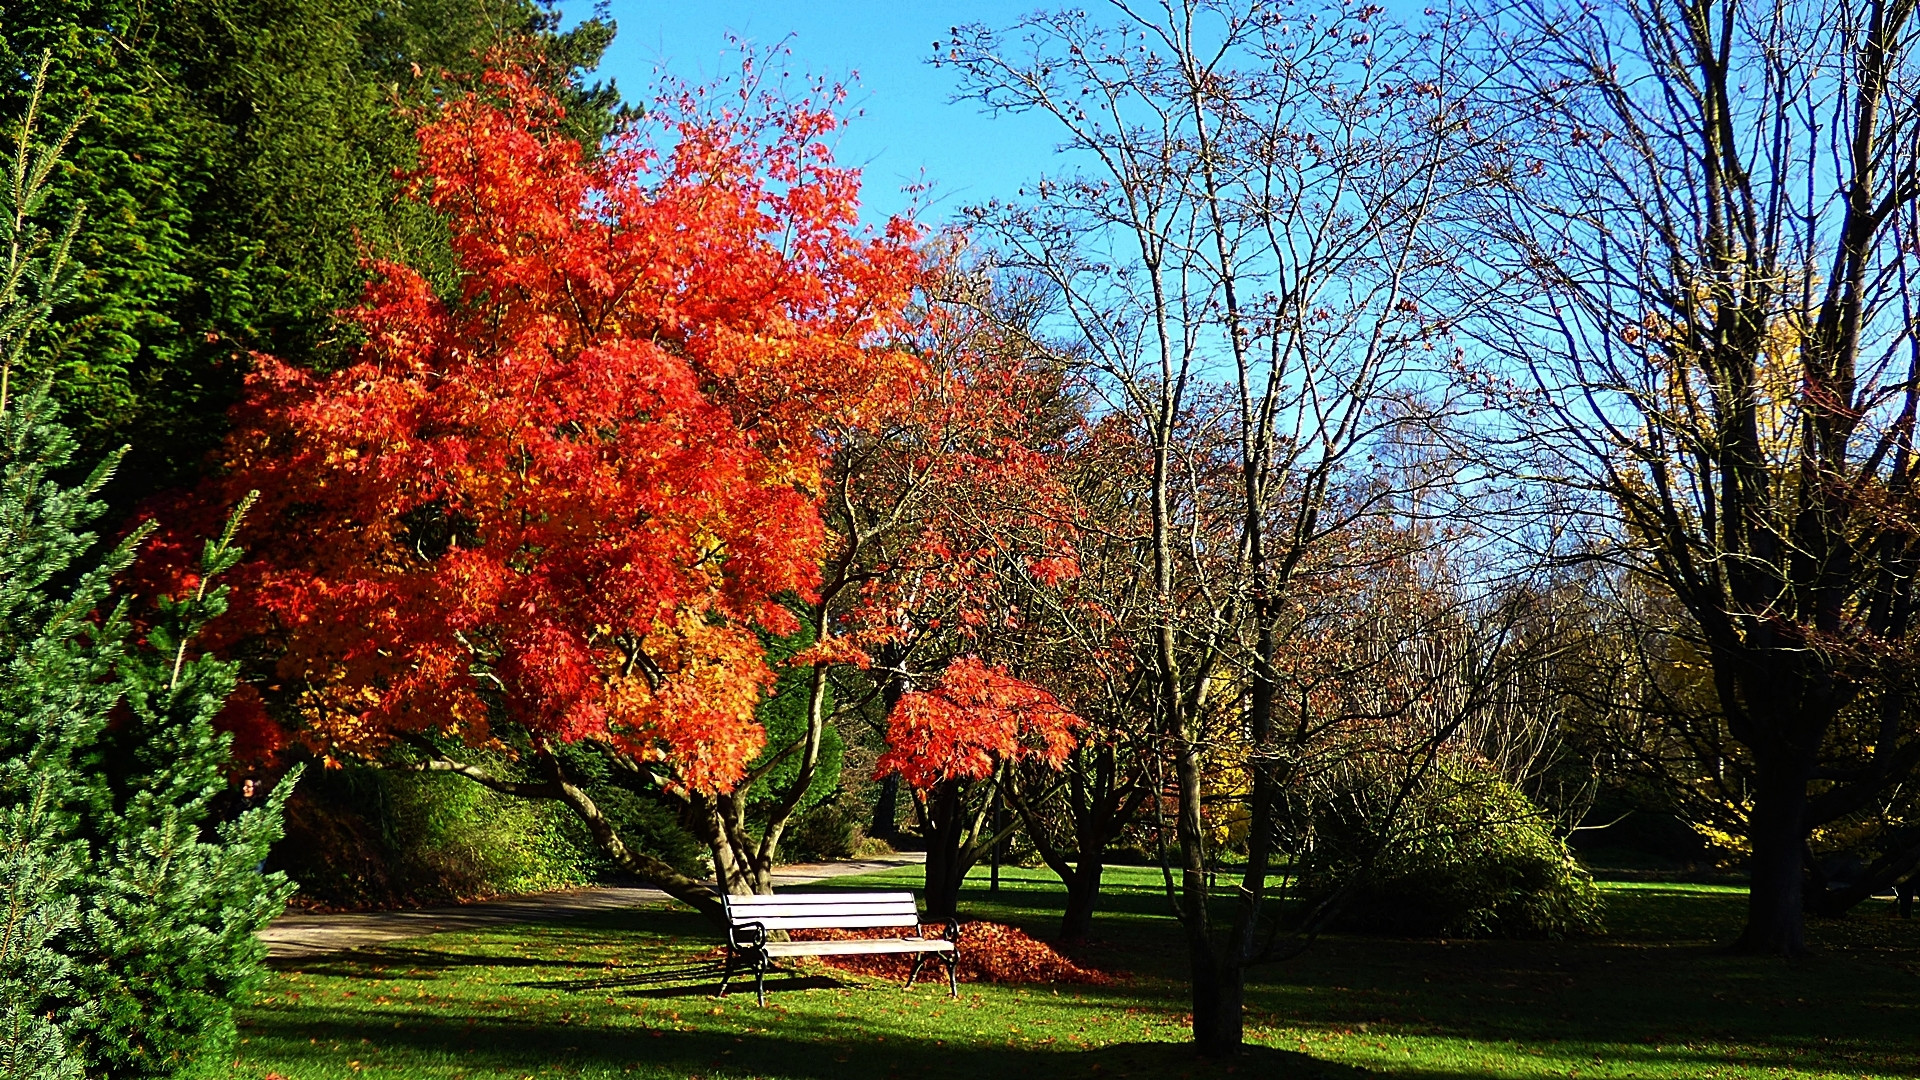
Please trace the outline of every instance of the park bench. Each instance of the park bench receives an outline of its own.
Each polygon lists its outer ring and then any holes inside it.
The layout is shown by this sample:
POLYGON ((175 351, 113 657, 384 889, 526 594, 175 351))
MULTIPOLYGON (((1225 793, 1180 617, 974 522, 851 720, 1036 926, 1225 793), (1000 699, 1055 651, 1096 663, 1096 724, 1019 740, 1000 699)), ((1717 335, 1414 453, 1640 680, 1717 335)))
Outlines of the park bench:
POLYGON ((775 958, 838 955, 917 954, 905 984, 910 987, 929 955, 939 955, 947 966, 951 994, 957 998, 958 923, 949 918, 944 936, 928 937, 920 935, 920 913, 912 892, 872 892, 868 893, 810 893, 775 895, 726 896, 722 898, 727 937, 727 956, 719 994, 724 996, 736 965, 754 967, 758 1003, 765 1005, 764 978, 775 958), (911 927, 911 936, 845 940, 785 941, 768 939, 770 934, 786 931, 820 929, 844 930, 911 927))

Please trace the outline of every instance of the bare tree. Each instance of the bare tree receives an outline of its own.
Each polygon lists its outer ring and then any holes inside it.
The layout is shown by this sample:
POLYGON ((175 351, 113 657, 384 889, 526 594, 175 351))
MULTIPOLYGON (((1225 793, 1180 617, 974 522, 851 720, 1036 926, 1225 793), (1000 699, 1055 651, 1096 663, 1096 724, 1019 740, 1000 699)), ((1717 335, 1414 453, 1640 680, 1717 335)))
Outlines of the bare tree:
POLYGON ((1920 361, 1912 273, 1920 203, 1920 82, 1914 0, 1614 0, 1577 4, 1522 0, 1495 14, 1487 28, 1487 78, 1477 90, 1493 138, 1461 164, 1491 178, 1461 250, 1487 256, 1471 279, 1500 293, 1475 326, 1495 360, 1487 378, 1511 412, 1511 433, 1552 480, 1588 499, 1594 555, 1647 578, 1685 610, 1673 632, 1708 665, 1751 855, 1752 889, 1742 946, 1755 952, 1802 952, 1803 865, 1809 829, 1866 809, 1920 764, 1920 734, 1913 717, 1915 521, 1913 433, 1920 361))
POLYGON ((1060 772, 1014 770, 1005 790, 1037 852, 1066 888, 1061 935, 1067 941, 1083 939, 1092 932, 1108 849, 1143 822, 1156 789, 1154 682, 1138 654, 1135 633, 1151 622, 1152 593, 1139 587, 1144 579, 1141 538, 1150 535, 1149 476, 1126 421, 1091 422, 1069 449, 1063 481, 1073 517, 1076 573, 1056 583, 1022 582, 1022 605, 1028 616, 1016 645, 1023 674, 1059 694, 1088 725, 1060 772))
POLYGON ((1432 362, 1443 331, 1421 305, 1431 275, 1447 261, 1432 241, 1456 174, 1447 167, 1465 130, 1442 90, 1452 38, 1415 36, 1387 25, 1378 6, 1334 6, 1299 12, 1244 0, 1167 0, 1142 6, 1115 0, 1101 20, 1078 10, 1032 16, 1005 30, 959 27, 939 58, 959 73, 963 93, 991 109, 1042 113, 1060 123, 1068 171, 1036 181, 1021 203, 980 208, 975 218, 1011 265, 1055 285, 1057 323, 1070 330, 1110 413, 1134 434, 1145 472, 1143 531, 1136 539, 1144 601, 1138 660, 1147 670, 1156 752, 1172 777, 1180 874, 1168 887, 1186 932, 1191 964, 1195 1040, 1206 1054, 1232 1053, 1241 1043, 1245 967, 1268 955, 1275 801, 1286 770, 1278 662, 1297 619, 1302 567, 1373 519, 1406 513, 1423 500, 1393 483, 1356 484, 1386 433, 1416 431, 1447 409, 1432 362), (1221 920, 1208 815, 1206 762, 1222 732, 1241 724, 1252 747, 1247 862, 1226 891, 1233 915, 1221 920))

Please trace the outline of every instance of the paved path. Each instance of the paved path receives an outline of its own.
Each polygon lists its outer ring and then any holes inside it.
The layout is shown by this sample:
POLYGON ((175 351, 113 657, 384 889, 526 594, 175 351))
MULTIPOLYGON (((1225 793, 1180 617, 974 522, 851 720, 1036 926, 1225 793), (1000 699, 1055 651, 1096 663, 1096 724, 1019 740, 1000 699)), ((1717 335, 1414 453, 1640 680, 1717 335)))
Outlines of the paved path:
MULTIPOLYGON (((461 905, 406 910, 329 914, 290 913, 273 921, 261 934, 271 957, 300 958, 322 955, 450 930, 470 930, 528 922, 542 922, 607 910, 638 906, 668 900, 668 895, 657 889, 633 886, 610 886, 544 893, 461 905)), ((774 872, 775 886, 792 886, 923 862, 925 853, 903 853, 870 859, 784 866, 774 872)))

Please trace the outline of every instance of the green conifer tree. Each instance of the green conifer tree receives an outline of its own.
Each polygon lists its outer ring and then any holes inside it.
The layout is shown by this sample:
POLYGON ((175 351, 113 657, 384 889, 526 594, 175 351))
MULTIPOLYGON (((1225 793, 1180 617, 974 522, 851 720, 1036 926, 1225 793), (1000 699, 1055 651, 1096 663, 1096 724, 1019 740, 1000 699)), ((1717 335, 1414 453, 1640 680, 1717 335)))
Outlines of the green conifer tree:
POLYGON ((30 223, 66 139, 35 146, 36 92, 18 132, 3 194, 0 281, 0 917, 0 1080, 168 1077, 215 1071, 224 1064, 234 1033, 233 1008, 259 971, 264 951, 256 933, 281 909, 291 888, 282 876, 258 872, 278 829, 290 777, 262 804, 223 822, 213 820, 213 799, 224 787, 229 745, 212 721, 234 687, 235 665, 190 652, 193 635, 225 609, 225 589, 212 583, 240 557, 232 542, 235 521, 205 548, 197 589, 185 598, 163 598, 137 641, 126 603, 113 599, 112 578, 129 565, 142 533, 129 536, 89 568, 101 492, 121 455, 112 455, 77 486, 60 482, 74 455, 74 437, 56 418, 45 378, 18 394, 13 374, 31 333, 72 286, 74 271, 66 256, 74 229, 58 239, 30 223))
POLYGON ((79 928, 79 895, 90 852, 76 832, 85 786, 76 759, 98 737, 120 695, 112 676, 127 634, 124 608, 116 607, 98 623, 90 617, 108 600, 111 575, 130 563, 131 547, 123 544, 64 589, 58 583, 72 575, 95 538, 83 528, 102 509, 94 497, 111 472, 108 461, 78 486, 63 486, 54 478, 71 459, 73 441, 66 429, 48 419, 51 407, 43 384, 0 413, 0 919, 0 1078, 7 1080, 64 1080, 81 1076, 81 1062, 67 1032, 95 1022, 95 1013, 78 1005, 66 937, 79 928))
POLYGON ((75 487, 55 481, 72 456, 73 441, 66 429, 50 421, 45 385, 20 396, 12 376, 32 330, 72 287, 74 270, 65 257, 72 228, 60 243, 31 223, 59 148, 33 148, 29 142, 47 67, 42 61, 6 178, 0 215, 5 264, 0 270, 0 921, 0 1078, 7 1080, 78 1080, 82 1062, 53 1015, 71 989, 72 964, 58 940, 78 925, 77 886, 86 862, 86 846, 75 837, 73 809, 83 786, 75 766, 76 752, 99 734, 116 699, 112 663, 127 629, 121 609, 96 622, 89 618, 108 598, 110 576, 129 562, 131 544, 119 546, 100 566, 73 575, 94 539, 83 527, 99 510, 94 497, 111 472, 111 460, 75 487))
POLYGON ((90 861, 81 888, 83 904, 75 948, 77 1000, 95 1011, 80 1042, 91 1075, 107 1078, 156 1078, 195 1074, 226 1062, 235 1040, 233 1011, 262 970, 266 948, 256 935, 282 909, 293 888, 283 875, 259 870, 280 832, 283 807, 296 775, 285 777, 264 801, 225 821, 213 820, 214 799, 227 787, 228 739, 212 722, 234 688, 238 664, 191 652, 192 638, 226 607, 226 587, 211 584, 242 555, 232 541, 243 506, 221 536, 206 544, 195 593, 159 602, 159 616, 144 628, 144 646, 125 650, 115 669, 124 709, 83 760, 87 797, 81 825, 90 842, 90 861))

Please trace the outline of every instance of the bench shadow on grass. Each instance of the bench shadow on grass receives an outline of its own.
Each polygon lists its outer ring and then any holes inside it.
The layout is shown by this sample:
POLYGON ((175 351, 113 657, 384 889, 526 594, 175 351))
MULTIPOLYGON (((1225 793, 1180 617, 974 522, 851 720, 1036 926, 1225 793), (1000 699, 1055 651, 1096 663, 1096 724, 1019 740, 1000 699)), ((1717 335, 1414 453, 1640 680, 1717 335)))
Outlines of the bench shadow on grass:
MULTIPOLYGON (((719 960, 675 967, 655 967, 627 974, 610 975, 598 978, 519 982, 513 985, 523 988, 599 994, 614 992, 620 996, 643 998, 713 997, 719 995, 723 965, 719 960)), ((822 972, 773 969, 767 974, 766 989, 769 994, 806 989, 851 989, 858 986, 822 972)), ((753 972, 749 969, 743 973, 736 969, 729 987, 730 994, 754 994, 753 972)))

